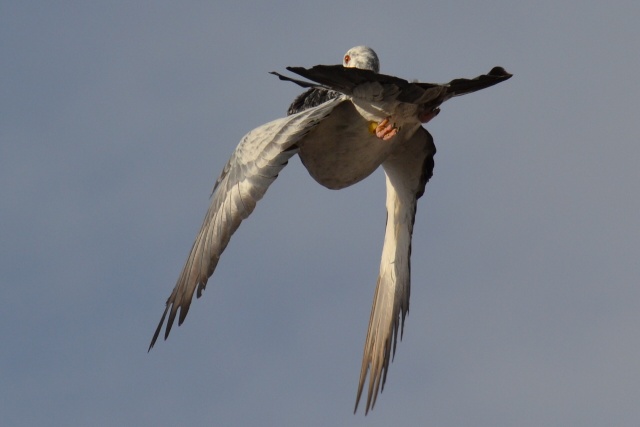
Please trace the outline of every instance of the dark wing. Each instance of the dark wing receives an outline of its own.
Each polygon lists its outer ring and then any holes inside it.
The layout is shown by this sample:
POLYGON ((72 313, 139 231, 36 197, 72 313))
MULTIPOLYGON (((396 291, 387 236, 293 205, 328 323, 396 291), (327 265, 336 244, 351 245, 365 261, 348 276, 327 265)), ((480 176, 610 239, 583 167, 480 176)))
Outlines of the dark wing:
POLYGON ((386 177, 387 195, 387 221, 380 268, 365 345, 355 407, 357 409, 368 373, 369 377, 367 396, 366 412, 374 407, 379 390, 383 390, 390 361, 395 353, 398 331, 402 334, 405 317, 409 310, 411 241, 417 202, 424 192, 426 183, 432 176, 436 149, 431 135, 421 126, 410 139, 398 147, 383 164, 386 177))
MULTIPOLYGON (((449 88, 448 92, 453 96, 458 96, 484 89, 506 80, 507 80, 513 76, 502 67, 497 66, 497 67, 492 68, 488 74, 482 75, 472 79, 461 78, 450 81, 447 85, 449 88)), ((420 85, 424 85, 422 82, 420 85)))
POLYGON ((315 107, 329 100, 334 99, 340 96, 340 93, 323 87, 317 84, 303 81, 284 76, 276 72, 271 72, 269 73, 278 76, 280 80, 293 82, 304 88, 310 88, 298 96, 294 99, 287 112, 288 115, 295 114, 304 110, 315 107))
POLYGON ((215 185, 209 209, 176 285, 166 303, 166 308, 152 339, 149 349, 153 347, 160 333, 166 316, 169 314, 164 338, 167 338, 179 309, 180 311, 178 325, 182 324, 188 312, 195 291, 199 298, 204 289, 232 235, 243 220, 247 218, 290 158, 298 152, 298 143, 343 100, 336 99, 303 112, 270 122, 251 131, 242 140, 225 166, 215 185))
POLYGON ((317 106, 323 103, 341 96, 341 93, 334 91, 321 88, 311 88, 296 97, 290 106, 286 114, 290 115, 295 114, 317 106))
POLYGON ((391 94, 400 102, 419 104, 423 104, 429 109, 434 108, 453 97, 473 92, 489 87, 506 80, 513 76, 500 67, 495 67, 487 74, 471 79, 460 78, 444 84, 426 83, 415 83, 393 76, 376 73, 370 70, 344 67, 339 65, 318 65, 308 69, 301 67, 287 67, 288 70, 317 83, 316 85, 291 78, 275 73, 281 80, 288 80, 305 87, 314 87, 337 91, 348 95, 358 97, 357 87, 378 83, 384 90, 381 97, 385 98, 385 92, 391 94))

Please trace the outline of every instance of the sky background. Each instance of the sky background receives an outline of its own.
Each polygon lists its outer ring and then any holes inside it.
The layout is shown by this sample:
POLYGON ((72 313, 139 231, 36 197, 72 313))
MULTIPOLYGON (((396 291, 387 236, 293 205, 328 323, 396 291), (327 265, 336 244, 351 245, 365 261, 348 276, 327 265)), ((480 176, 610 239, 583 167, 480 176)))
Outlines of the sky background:
POLYGON ((371 426, 395 425, 505 427, 640 425, 640 169, 640 48, 640 2, 508 1, 276 1, 262 4, 236 0, 209 2, 59 2, 3 1, 0 7, 0 375, 0 418, 5 426, 174 426, 178 425, 371 426), (432 82, 477 76, 500 64, 515 75, 511 80, 481 92, 449 101, 428 127, 437 144, 435 173, 419 203, 413 243, 411 310, 383 391, 372 413, 352 415, 363 347, 377 275, 385 221, 383 171, 348 189, 333 192, 315 184, 295 157, 234 236, 202 298, 193 304, 186 322, 147 354, 148 344, 204 216, 214 181, 244 133, 283 114, 300 89, 267 73, 291 65, 339 64, 346 49, 363 43, 377 50, 384 73, 432 82))

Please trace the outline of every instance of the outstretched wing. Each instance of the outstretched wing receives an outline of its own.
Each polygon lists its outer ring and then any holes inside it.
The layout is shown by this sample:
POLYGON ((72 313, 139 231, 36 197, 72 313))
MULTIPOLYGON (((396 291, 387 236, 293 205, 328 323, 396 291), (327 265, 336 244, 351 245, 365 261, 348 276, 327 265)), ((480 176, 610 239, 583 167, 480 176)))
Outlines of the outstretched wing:
POLYGON ((164 338, 168 337, 179 309, 178 325, 182 324, 188 312, 195 291, 199 298, 204 289, 232 235, 237 229, 242 221, 248 217, 289 159, 298 152, 298 144, 317 124, 330 114, 334 107, 345 99, 339 96, 318 106, 290 116, 270 122, 251 131, 243 138, 224 168, 214 187, 211 203, 184 267, 174 289, 167 301, 165 310, 149 346, 149 350, 154 347, 168 313, 168 318, 164 338))
POLYGON ((374 407, 379 390, 383 390, 390 361, 395 353, 398 331, 402 334, 405 317, 409 309, 410 285, 410 264, 411 242, 417 199, 423 195, 427 181, 432 177, 436 149, 431 135, 421 126, 410 139, 398 147, 383 164, 386 177, 387 196, 386 200, 387 214, 387 221, 380 268, 365 345, 355 407, 356 411, 368 374, 369 378, 367 397, 366 412, 374 407))
POLYGON ((317 65, 308 69, 301 67, 288 67, 286 69, 318 84, 310 83, 284 76, 274 72, 280 79, 293 82, 303 87, 313 87, 337 91, 358 98, 359 88, 376 84, 381 88, 380 96, 382 100, 391 95, 400 102, 425 105, 426 110, 437 107, 450 98, 484 89, 513 77, 501 67, 495 67, 488 73, 472 79, 460 78, 443 84, 410 82, 404 79, 363 69, 345 67, 338 65, 317 65))

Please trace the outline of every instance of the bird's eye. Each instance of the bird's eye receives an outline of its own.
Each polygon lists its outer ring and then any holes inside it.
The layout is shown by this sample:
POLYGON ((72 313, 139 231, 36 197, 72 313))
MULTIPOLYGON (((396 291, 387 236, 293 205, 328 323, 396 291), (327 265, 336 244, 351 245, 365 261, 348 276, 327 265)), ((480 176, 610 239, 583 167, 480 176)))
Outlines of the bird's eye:
POLYGON ((344 63, 347 64, 349 63, 350 59, 351 59, 349 55, 345 55, 344 59, 344 63))

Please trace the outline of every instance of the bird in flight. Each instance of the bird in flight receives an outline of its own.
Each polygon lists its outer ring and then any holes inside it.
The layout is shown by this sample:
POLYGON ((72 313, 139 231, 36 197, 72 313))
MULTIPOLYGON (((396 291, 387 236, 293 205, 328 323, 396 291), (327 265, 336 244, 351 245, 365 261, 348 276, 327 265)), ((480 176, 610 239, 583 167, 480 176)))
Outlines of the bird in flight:
POLYGON ((411 240, 417 203, 433 173, 435 148, 432 137, 423 126, 440 112, 439 106, 450 98, 483 89, 508 79, 512 76, 499 66, 473 79, 456 79, 444 84, 418 83, 379 73, 379 61, 375 52, 367 46, 351 48, 344 56, 342 65, 318 65, 311 68, 287 67, 289 71, 309 80, 305 81, 272 72, 282 80, 293 82, 307 89, 292 102, 287 116, 262 125, 245 135, 224 167, 214 186, 208 211, 152 339, 148 350, 156 343, 166 319, 165 340, 169 334, 176 317, 180 326, 185 319, 194 295, 200 297, 233 233, 250 214, 291 157, 297 154, 311 176, 320 184, 330 189, 341 189, 361 181, 382 165, 386 178, 386 197, 387 219, 380 268, 366 337, 354 413, 357 409, 368 376, 366 413, 374 407, 378 393, 384 388, 390 361, 395 353, 399 330, 402 338, 405 317, 409 309, 411 240))

